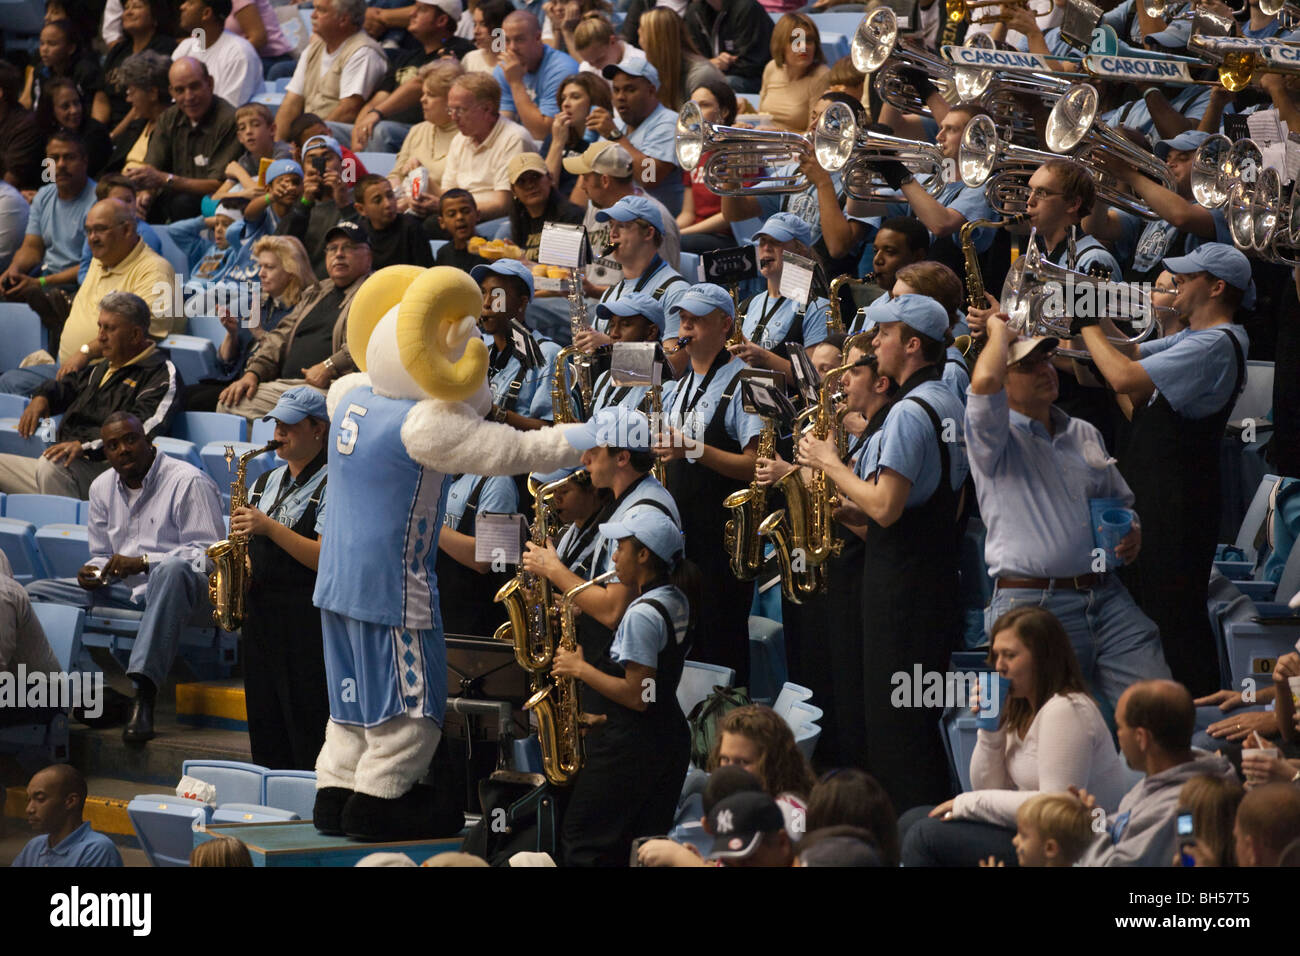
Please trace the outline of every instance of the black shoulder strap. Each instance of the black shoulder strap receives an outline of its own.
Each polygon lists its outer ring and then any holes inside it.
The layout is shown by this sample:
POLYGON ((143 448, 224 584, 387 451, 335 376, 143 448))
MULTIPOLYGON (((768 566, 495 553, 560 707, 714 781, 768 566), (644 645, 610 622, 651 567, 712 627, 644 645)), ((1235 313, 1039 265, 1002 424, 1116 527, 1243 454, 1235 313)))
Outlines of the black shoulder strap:
POLYGON ((676 517, 672 514, 671 510, 663 503, 654 499, 648 498, 635 501, 635 506, 640 506, 645 505, 659 510, 667 516, 673 521, 674 525, 678 524, 676 517))
POLYGON ((639 603, 650 606, 656 610, 662 618, 666 627, 666 633, 673 635, 673 646, 679 645, 683 642, 677 640, 677 630, 670 614, 664 605, 656 599, 650 598, 643 598, 639 603))
POLYGON ((258 477, 250 491, 249 504, 254 507, 257 507, 264 492, 269 479, 272 469, 264 472, 258 477))
POLYGON ((1245 359, 1240 344, 1230 328, 1223 328, 1223 333, 1228 339, 1232 346, 1236 362, 1237 375, 1233 391, 1229 400, 1229 408, 1234 403, 1244 388, 1246 381, 1246 370, 1245 359))
POLYGON ((920 397, 909 395, 906 399, 914 402, 922 408, 930 419, 938 445, 941 459, 941 480, 940 491, 943 487, 942 482, 947 482, 951 488, 950 458, 947 447, 942 437, 942 423, 933 407, 920 397))
POLYGON ((661 299, 669 287, 678 282, 684 282, 688 281, 681 275, 674 275, 670 277, 656 289, 652 295, 653 299, 657 300, 661 299))
POLYGON ((480 476, 478 480, 473 486, 465 504, 457 530, 465 534, 469 534, 465 524, 466 518, 472 513, 476 515, 479 500, 489 476, 480 476))

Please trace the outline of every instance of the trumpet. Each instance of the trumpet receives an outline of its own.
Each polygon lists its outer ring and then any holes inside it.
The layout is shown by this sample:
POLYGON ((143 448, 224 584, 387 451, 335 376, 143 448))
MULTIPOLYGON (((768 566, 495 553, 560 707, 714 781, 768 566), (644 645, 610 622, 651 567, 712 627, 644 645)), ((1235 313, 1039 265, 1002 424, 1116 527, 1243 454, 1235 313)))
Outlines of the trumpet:
POLYGON ((1009 22, 1011 15, 1006 11, 1010 8, 1022 7, 1027 9, 1037 17, 1053 12, 1050 2, 1047 10, 1039 12, 1030 8, 1030 0, 959 0, 948 9, 948 18, 950 22, 957 23, 967 19, 972 25, 1003 22, 1009 22), (976 19, 976 14, 991 7, 1000 7, 1001 11, 991 16, 976 19))
POLYGON ((715 194, 724 197, 802 192, 808 184, 797 168, 786 174, 773 172, 776 168, 802 164, 814 152, 807 136, 790 132, 762 130, 713 124, 704 120, 698 104, 688 101, 678 114, 675 151, 679 166, 686 170, 694 170, 704 161, 703 183, 715 194))
POLYGON ((859 129, 852 110, 844 103, 832 103, 821 116, 813 133, 814 147, 819 164, 829 172, 842 171, 842 182, 847 193, 855 199, 867 201, 897 201, 897 192, 881 179, 872 166, 876 163, 890 161, 901 162, 921 179, 925 179, 927 193, 937 197, 944 187, 944 158, 940 149, 934 144, 859 129))

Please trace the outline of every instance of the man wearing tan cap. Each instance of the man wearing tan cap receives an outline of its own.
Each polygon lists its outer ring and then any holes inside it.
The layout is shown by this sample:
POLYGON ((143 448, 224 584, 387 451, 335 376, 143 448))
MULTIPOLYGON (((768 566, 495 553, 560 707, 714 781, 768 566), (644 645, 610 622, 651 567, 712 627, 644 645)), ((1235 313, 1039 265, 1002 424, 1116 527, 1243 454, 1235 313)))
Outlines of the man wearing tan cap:
POLYGON ((587 277, 590 287, 585 290, 589 296, 597 297, 603 289, 615 284, 623 278, 620 265, 608 257, 610 223, 597 221, 595 212, 612 206, 626 195, 643 195, 658 207, 664 230, 659 253, 675 270, 680 268, 681 236, 675 219, 661 203, 638 186, 634 180, 632 159, 624 147, 603 140, 592 144, 583 154, 563 159, 565 170, 579 177, 579 184, 587 194, 588 202, 583 222, 595 255, 605 257, 589 268, 587 277))
POLYGON ((448 110, 459 130, 451 143, 441 184, 441 191, 458 188, 472 192, 483 222, 506 215, 510 207, 510 183, 506 172, 510 158, 520 153, 536 150, 536 144, 523 127, 502 117, 499 112, 501 89, 490 75, 470 72, 456 78, 447 95, 448 110))

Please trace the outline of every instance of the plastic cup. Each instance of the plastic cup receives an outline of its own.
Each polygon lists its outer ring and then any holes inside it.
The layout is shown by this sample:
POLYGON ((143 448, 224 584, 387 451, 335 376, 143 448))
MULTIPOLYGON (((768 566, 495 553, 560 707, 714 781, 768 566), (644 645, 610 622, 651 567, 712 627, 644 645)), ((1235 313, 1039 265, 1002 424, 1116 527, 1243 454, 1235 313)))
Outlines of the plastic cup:
POLYGON ((1109 561, 1117 565, 1123 563, 1115 554, 1115 548, 1120 542, 1131 530, 1133 521, 1133 512, 1124 508, 1112 508, 1102 512, 1099 519, 1099 542, 1106 552, 1109 561))
POLYGON ((1292 697, 1293 705, 1300 709, 1300 677, 1289 677, 1288 683, 1292 697))
POLYGON ((1002 710, 1008 699, 1011 683, 1009 679, 993 672, 980 672, 979 677, 979 695, 980 711, 976 721, 977 729, 995 731, 999 728, 1002 710))
MULTIPOLYGON (((1266 756, 1276 759, 1281 758, 1281 753, 1278 748, 1270 747, 1265 748, 1243 748, 1242 754, 1243 761, 1249 755, 1266 756)), ((1243 771, 1245 774, 1247 782, 1254 783, 1262 782, 1260 777, 1256 774, 1246 771, 1243 763, 1243 771)))

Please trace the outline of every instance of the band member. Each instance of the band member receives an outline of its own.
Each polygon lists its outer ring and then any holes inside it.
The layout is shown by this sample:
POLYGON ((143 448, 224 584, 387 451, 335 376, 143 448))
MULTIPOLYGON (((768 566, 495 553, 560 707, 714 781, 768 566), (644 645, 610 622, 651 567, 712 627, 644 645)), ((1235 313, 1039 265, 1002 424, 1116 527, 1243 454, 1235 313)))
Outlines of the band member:
POLYGON ((767 289, 742 305, 741 328, 746 340, 730 347, 731 352, 752 367, 766 368, 781 372, 789 381, 792 374, 787 350, 789 343, 811 348, 826 338, 829 300, 814 296, 805 306, 779 293, 784 266, 783 253, 787 251, 808 258, 812 256, 810 247, 811 231, 807 223, 790 213, 776 213, 765 222, 753 240, 758 250, 758 267, 767 284, 767 289))
POLYGON ((896 216, 884 220, 872 240, 872 273, 865 278, 872 280, 864 287, 850 287, 854 292, 854 308, 842 308, 842 315, 854 317, 846 322, 846 333, 850 335, 862 331, 865 318, 864 309, 878 298, 889 299, 899 270, 908 265, 926 260, 931 242, 929 232, 919 220, 911 216, 896 216))
POLYGON ((1163 260, 1176 282, 1175 308, 1189 316, 1190 328, 1173 336, 1141 343, 1136 360, 1122 354, 1107 338, 1097 318, 1075 317, 1071 331, 1080 333, 1100 373, 1117 393, 1129 397, 1134 407, 1132 431, 1120 457, 1120 468, 1135 496, 1135 507, 1143 521, 1144 560, 1134 566, 1128 579, 1140 606, 1159 626, 1166 658, 1175 678, 1198 696, 1217 690, 1219 661, 1206 613, 1208 582, 1218 536, 1220 487, 1219 446, 1229 414, 1245 380, 1248 336, 1232 319, 1239 306, 1253 306, 1254 291, 1249 260, 1238 249, 1219 243, 1206 243, 1187 256, 1163 260))
MULTIPOLYGON (((594 214, 597 222, 610 222, 610 245, 606 253, 622 266, 623 278, 600 295, 600 303, 610 303, 632 293, 645 293, 660 302, 666 315, 672 306, 685 292, 689 284, 660 254, 664 231, 663 221, 658 208, 644 196, 631 195, 594 214)), ((594 330, 602 335, 589 335, 576 343, 586 350, 610 342, 605 324, 598 318, 594 330)))
POLYGON ((484 291, 480 326, 490 347, 489 385, 493 403, 489 418, 522 430, 541 428, 552 416, 550 388, 559 347, 526 325, 525 314, 534 290, 533 276, 529 268, 516 260, 503 259, 493 264, 476 266, 470 273, 484 291))
POLYGON ((591 579, 601 573, 595 569, 595 559, 604 553, 600 547, 599 524, 608 518, 614 507, 614 494, 610 488, 594 486, 589 471, 573 468, 534 478, 541 486, 557 481, 567 473, 573 475, 572 479, 557 488, 554 493, 553 504, 554 511, 564 530, 556 544, 556 550, 562 563, 580 579, 591 579))
POLYGON ((914 805, 935 797, 944 800, 950 788, 947 761, 935 728, 939 713, 934 707, 894 707, 897 685, 894 675, 944 671, 961 628, 958 601, 958 545, 961 534, 962 486, 969 468, 960 441, 961 404, 940 379, 949 320, 943 308, 929 297, 905 295, 871 308, 878 320, 873 345, 880 372, 902 383, 879 433, 868 442, 858 476, 840 461, 835 444, 805 435, 799 447, 799 464, 824 469, 841 493, 863 512, 858 521, 867 525, 861 618, 864 628, 864 694, 869 736, 866 767, 887 789, 896 805, 914 805))
POLYGON ((462 474, 453 477, 449 485, 442 529, 438 539, 439 554, 435 568, 443 593, 456 596, 456 600, 443 602, 441 608, 445 632, 453 634, 491 636, 506 617, 503 606, 494 603, 493 598, 507 577, 503 567, 493 567, 493 562, 476 560, 476 530, 478 517, 483 514, 513 514, 519 512, 519 493, 515 482, 511 477, 462 474))
MULTIPOLYGON (((627 294, 609 302, 601 302, 597 307, 597 319, 604 323, 607 335, 612 343, 631 342, 658 342, 663 334, 665 321, 662 303, 646 292, 627 294)), ((608 371, 604 371, 596 380, 594 388, 593 412, 614 405, 624 405, 630 408, 642 408, 649 394, 649 386, 615 386, 608 371)), ((671 378, 671 371, 662 370, 664 379, 671 378)))
POLYGON ((580 646, 572 651, 557 647, 552 672, 556 677, 577 679, 605 699, 605 718, 586 733, 584 764, 576 779, 563 822, 560 847, 566 866, 626 866, 634 838, 669 830, 689 761, 689 731, 676 696, 693 624, 693 609, 698 603, 698 572, 683 558, 682 532, 663 511, 642 505, 626 512, 621 519, 600 525, 601 534, 616 546, 612 556, 619 579, 636 595, 620 618, 609 654, 589 658, 580 646))
POLYGON ((753 594, 753 584, 739 580, 732 574, 723 538, 727 513, 720 505, 727 495, 746 486, 752 478, 761 421, 742 407, 737 378, 746 365, 724 347, 735 320, 734 303, 725 290, 711 283, 693 286, 674 307, 682 347, 689 359, 688 371, 664 390, 664 421, 656 454, 667 463, 667 487, 676 501, 693 503, 683 522, 689 556, 710 582, 710 600, 699 609, 699 650, 708 661, 734 668, 738 685, 747 685, 749 674, 748 616, 753 594))
MULTIPOLYGON (((922 262, 906 266, 899 271, 893 289, 895 295, 920 294, 935 299, 945 310, 949 319, 949 332, 951 336, 959 326, 962 297, 962 282, 950 268, 941 263, 933 262, 922 262)), ((964 404, 966 400, 966 391, 970 383, 970 376, 963 353, 953 345, 948 345, 942 375, 943 381, 964 404)))
POLYGON ((312 603, 324 518, 327 475, 325 441, 329 428, 325 397, 313 388, 302 386, 286 391, 266 418, 276 422, 275 440, 281 443, 276 453, 288 463, 261 475, 249 491, 248 505, 231 513, 231 532, 248 535, 248 552, 251 571, 242 644, 249 731, 253 762, 268 767, 311 770, 322 745, 329 714, 319 612, 312 603))

